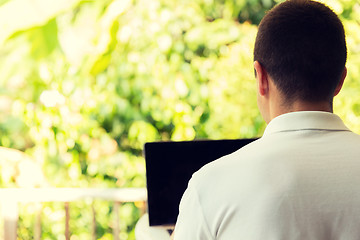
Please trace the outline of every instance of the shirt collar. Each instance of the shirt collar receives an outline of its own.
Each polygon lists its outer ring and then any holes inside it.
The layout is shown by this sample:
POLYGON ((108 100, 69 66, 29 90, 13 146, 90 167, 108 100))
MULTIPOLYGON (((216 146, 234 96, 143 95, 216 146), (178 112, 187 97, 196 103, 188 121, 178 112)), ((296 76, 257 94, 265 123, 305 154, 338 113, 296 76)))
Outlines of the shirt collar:
POLYGON ((264 136, 270 134, 277 132, 289 131, 293 131, 311 129, 321 130, 342 131, 350 131, 344 124, 342 120, 336 115, 332 113, 327 112, 313 111, 302 111, 300 112, 294 112, 283 114, 271 120, 271 121, 265 129, 264 136))

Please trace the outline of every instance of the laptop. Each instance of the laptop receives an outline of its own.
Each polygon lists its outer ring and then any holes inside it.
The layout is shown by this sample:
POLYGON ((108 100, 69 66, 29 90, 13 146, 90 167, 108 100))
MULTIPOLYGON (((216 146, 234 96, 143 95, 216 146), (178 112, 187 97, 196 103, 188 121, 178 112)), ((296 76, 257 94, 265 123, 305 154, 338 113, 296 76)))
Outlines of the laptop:
POLYGON ((167 229, 172 229, 175 225, 179 211, 179 203, 190 179, 193 173, 200 169, 204 165, 221 157, 229 154, 237 150, 256 139, 239 139, 237 140, 205 140, 193 141, 171 142, 156 142, 146 143, 144 147, 144 152, 146 164, 147 189, 148 199, 148 205, 149 225, 163 227, 167 229))

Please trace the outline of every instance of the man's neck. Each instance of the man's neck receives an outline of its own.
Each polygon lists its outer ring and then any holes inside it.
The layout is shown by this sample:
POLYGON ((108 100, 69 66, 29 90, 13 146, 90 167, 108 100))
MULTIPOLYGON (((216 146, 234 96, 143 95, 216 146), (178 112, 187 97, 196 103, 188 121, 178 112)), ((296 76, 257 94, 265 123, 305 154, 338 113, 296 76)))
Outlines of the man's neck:
POLYGON ((285 104, 277 105, 273 106, 270 110, 270 118, 272 119, 278 116, 286 113, 304 111, 319 111, 328 112, 332 113, 333 111, 332 102, 323 101, 321 102, 312 102, 298 101, 293 102, 295 103, 289 104, 285 104))
POLYGON ((317 102, 311 102, 299 101, 294 102, 294 103, 287 107, 288 108, 288 112, 303 111, 323 111, 332 113, 333 112, 332 101, 330 102, 325 101, 317 102))

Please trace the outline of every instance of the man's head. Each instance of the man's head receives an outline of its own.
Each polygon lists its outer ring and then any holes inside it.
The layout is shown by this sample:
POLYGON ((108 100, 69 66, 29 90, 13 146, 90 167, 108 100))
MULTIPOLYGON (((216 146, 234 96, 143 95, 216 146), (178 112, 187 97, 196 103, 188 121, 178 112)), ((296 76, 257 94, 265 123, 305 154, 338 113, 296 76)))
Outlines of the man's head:
POLYGON ((300 100, 310 103, 323 102, 325 101, 331 104, 334 96, 341 89, 336 89, 343 78, 347 53, 344 30, 341 22, 335 13, 323 4, 317 2, 306 0, 289 0, 278 5, 268 12, 261 22, 256 39, 254 53, 254 61, 257 61, 261 67, 271 78, 274 84, 283 97, 283 103, 290 104, 300 100))

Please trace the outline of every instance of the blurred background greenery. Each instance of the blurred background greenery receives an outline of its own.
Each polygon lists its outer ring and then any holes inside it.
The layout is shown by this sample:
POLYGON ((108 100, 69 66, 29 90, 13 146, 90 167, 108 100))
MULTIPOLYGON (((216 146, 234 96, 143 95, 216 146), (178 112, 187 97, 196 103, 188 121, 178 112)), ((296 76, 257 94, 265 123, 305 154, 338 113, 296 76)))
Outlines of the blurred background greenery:
MULTIPOLYGON (((268 0, 184 0, 178 1, 156 0, 0 0, 0 146, 21 150, 31 158, 28 162, 0 157, 1 187, 123 187, 145 187, 145 170, 142 152, 143 144, 148 141, 175 140, 248 138, 261 136, 265 125, 257 109, 254 76, 252 64, 252 50, 258 24, 266 11, 280 1, 268 0)), ((360 5, 358 0, 324 0, 342 19, 346 30, 349 56, 347 64, 348 76, 343 90, 334 102, 335 110, 355 132, 360 133, 360 5)), ((55 203, 44 206, 43 239, 63 239, 63 213, 59 213, 59 206, 55 203)), ((89 223, 92 217, 82 210, 90 205, 85 202, 72 209, 72 239, 90 239, 89 223)), ((121 209, 121 239, 134 239, 134 226, 141 212, 135 204, 125 204, 121 209)), ((97 219, 97 238, 110 240, 112 206, 107 202, 100 202, 96 205, 103 215, 97 219)), ((19 239, 32 239, 33 220, 26 215, 31 211, 24 207, 18 230, 19 239)))

